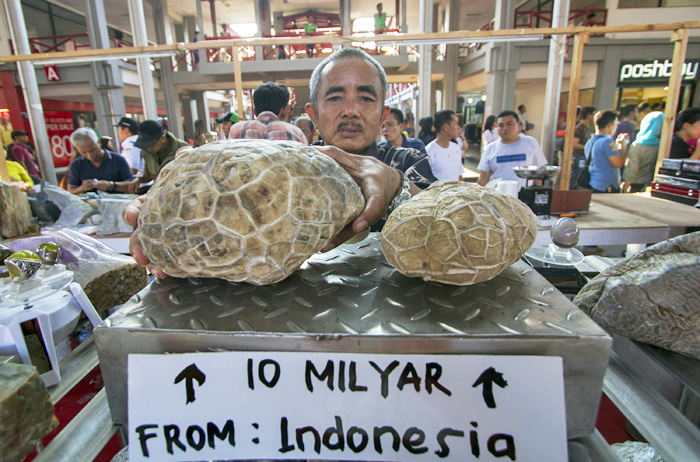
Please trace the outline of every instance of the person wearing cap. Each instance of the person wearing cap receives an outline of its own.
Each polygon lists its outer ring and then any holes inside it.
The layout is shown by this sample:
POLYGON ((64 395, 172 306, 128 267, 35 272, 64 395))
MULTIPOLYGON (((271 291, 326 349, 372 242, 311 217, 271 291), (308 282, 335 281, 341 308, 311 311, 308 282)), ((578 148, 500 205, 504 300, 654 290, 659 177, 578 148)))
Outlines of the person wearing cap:
POLYGON ((133 193, 137 193, 142 185, 155 179, 163 167, 174 159, 178 150, 183 147, 192 148, 186 141, 178 139, 170 132, 165 130, 161 124, 155 120, 145 120, 138 125, 138 137, 133 146, 141 150, 141 155, 145 162, 143 171, 140 176, 136 176, 129 186, 128 192, 133 193))
POLYGON ((133 174, 135 175, 143 170, 143 161, 141 157, 141 150, 133 145, 137 138, 138 128, 138 124, 135 119, 127 117, 121 117, 116 125, 120 142, 121 150, 120 154, 126 159, 133 174))
POLYGON ((223 136, 227 138, 232 126, 239 121, 239 117, 237 113, 233 112, 227 112, 223 117, 215 119, 218 124, 220 124, 223 136))
POLYGON ((69 164, 67 187, 69 192, 77 195, 90 191, 98 190, 115 193, 126 193, 133 176, 126 160, 118 154, 101 147, 96 133, 90 127, 81 127, 73 132, 70 137, 71 142, 75 149, 80 155, 69 164))
POLYGON ((257 119, 237 123, 233 125, 229 133, 229 139, 239 139, 244 138, 278 140, 293 140, 307 145, 307 138, 299 127, 284 121, 287 117, 289 108, 288 104, 290 96, 287 87, 273 82, 267 82, 257 87, 252 95, 257 119))
POLYGON ((21 130, 16 130, 11 133, 13 141, 9 149, 8 158, 9 160, 17 162, 23 166, 35 184, 41 182, 41 177, 40 179, 38 168, 27 146, 28 138, 28 132, 21 130))

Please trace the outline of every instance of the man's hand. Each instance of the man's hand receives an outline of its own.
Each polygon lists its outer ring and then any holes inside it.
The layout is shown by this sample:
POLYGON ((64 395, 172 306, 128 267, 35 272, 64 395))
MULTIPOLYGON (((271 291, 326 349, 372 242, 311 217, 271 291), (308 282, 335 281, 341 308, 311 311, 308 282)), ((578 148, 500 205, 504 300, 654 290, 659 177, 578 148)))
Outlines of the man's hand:
MULTIPOLYGON (((151 274, 161 279, 167 276, 163 271, 150 264, 150 260, 144 254, 136 232, 131 234, 129 245, 129 251, 133 258, 140 264, 147 267, 151 274)), ((136 198, 129 203, 123 210, 123 218, 125 222, 131 226, 136 227, 138 224, 138 219, 142 205, 145 202, 146 196, 144 195, 136 198)))
POLYGON ((317 149, 335 160, 358 184, 366 201, 365 208, 357 218, 343 229, 322 251, 327 251, 341 244, 378 221, 385 216, 389 203, 398 193, 401 186, 401 177, 397 170, 390 167, 373 157, 350 154, 334 146, 318 146, 317 149))
MULTIPOLYGON (((138 190, 141 185, 140 178, 138 177, 134 177, 130 182, 126 184, 127 186, 127 192, 130 194, 136 194, 138 190)), ((126 214, 125 216, 125 221, 126 219, 126 214)), ((125 211, 126 213, 126 208, 125 211)), ((134 226, 136 225, 131 225, 134 226)))
POLYGON ((107 191, 111 189, 112 182, 111 181, 103 180, 97 180, 94 184, 93 188, 103 191, 107 191))

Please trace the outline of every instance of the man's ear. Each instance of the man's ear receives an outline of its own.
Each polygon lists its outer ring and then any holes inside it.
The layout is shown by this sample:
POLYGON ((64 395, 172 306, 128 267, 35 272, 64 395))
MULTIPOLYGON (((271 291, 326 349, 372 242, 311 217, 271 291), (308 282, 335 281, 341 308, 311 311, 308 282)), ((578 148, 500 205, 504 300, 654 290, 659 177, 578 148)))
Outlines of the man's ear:
POLYGON ((318 115, 315 109, 311 103, 307 103, 305 106, 305 110, 307 114, 312 120, 316 128, 318 127, 318 115))
POLYGON ((388 106, 383 106, 381 118, 380 116, 380 128, 381 126, 381 125, 385 120, 388 116, 390 112, 390 107, 388 106))

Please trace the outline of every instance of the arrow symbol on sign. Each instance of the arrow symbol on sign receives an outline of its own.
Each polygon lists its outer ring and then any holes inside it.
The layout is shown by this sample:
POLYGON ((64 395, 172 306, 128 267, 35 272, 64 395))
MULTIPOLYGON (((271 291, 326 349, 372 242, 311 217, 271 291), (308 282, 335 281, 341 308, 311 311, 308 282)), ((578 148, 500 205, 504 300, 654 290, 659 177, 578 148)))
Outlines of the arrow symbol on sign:
POLYGON ((176 384, 184 380, 186 385, 186 404, 188 404, 195 401, 195 394, 193 381, 196 380, 200 387, 205 381, 206 377, 204 373, 193 363, 180 372, 175 379, 174 383, 176 384))
POLYGON ((493 385, 494 383, 502 388, 507 387, 508 383, 503 377, 503 373, 497 371, 492 367, 488 367, 479 377, 471 387, 477 387, 483 384, 482 394, 487 407, 492 408, 496 408, 496 405, 493 394, 493 385))

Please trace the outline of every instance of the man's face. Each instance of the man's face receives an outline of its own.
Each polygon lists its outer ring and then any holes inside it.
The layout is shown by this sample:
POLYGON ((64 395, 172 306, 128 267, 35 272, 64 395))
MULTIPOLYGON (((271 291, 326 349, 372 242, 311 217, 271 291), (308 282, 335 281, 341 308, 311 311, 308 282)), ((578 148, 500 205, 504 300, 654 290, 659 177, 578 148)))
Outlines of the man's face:
POLYGON ((685 123, 683 126, 686 130, 690 136, 691 139, 697 139, 700 135, 700 120, 699 120, 695 122, 691 124, 692 123, 685 123))
POLYGON ((382 88, 378 70, 364 59, 352 57, 338 60, 330 64, 324 69, 317 95, 317 109, 307 103, 306 111, 315 123, 325 143, 355 154, 363 154, 375 139, 382 123, 389 112, 389 108, 383 105, 382 96, 382 88))
POLYGON ((506 115, 508 116, 501 117, 497 119, 497 126, 499 131, 499 135, 502 141, 506 143, 511 143, 517 141, 519 137, 519 133, 521 132, 521 125, 517 119, 512 115, 506 115))
POLYGON ((457 116, 453 113, 450 123, 443 126, 443 128, 449 136, 451 140, 452 139, 459 137, 460 132, 460 128, 457 116))
POLYGON ((75 143, 75 147, 79 154, 94 163, 99 163, 102 159, 103 153, 101 148, 98 143, 93 142, 93 141, 89 139, 79 143, 75 143))
POLYGON ((162 149, 165 145, 167 140, 166 139, 165 135, 163 135, 157 140, 156 140, 152 146, 145 150, 151 153, 155 153, 162 149))
POLYGON ((230 120, 222 123, 222 129, 225 136, 228 137, 229 133, 233 124, 230 120))
POLYGON ((306 120, 299 120, 295 122, 297 127, 301 129, 305 136, 309 144, 312 144, 315 130, 311 127, 310 123, 306 120))
POLYGON ((400 145, 403 141, 401 132, 405 129, 405 125, 398 123, 396 116, 390 112, 381 125, 381 134, 390 144, 399 143, 396 145, 400 145))
POLYGON ((118 134, 120 141, 124 141, 125 140, 131 136, 131 133, 128 128, 120 126, 118 126, 118 134))

